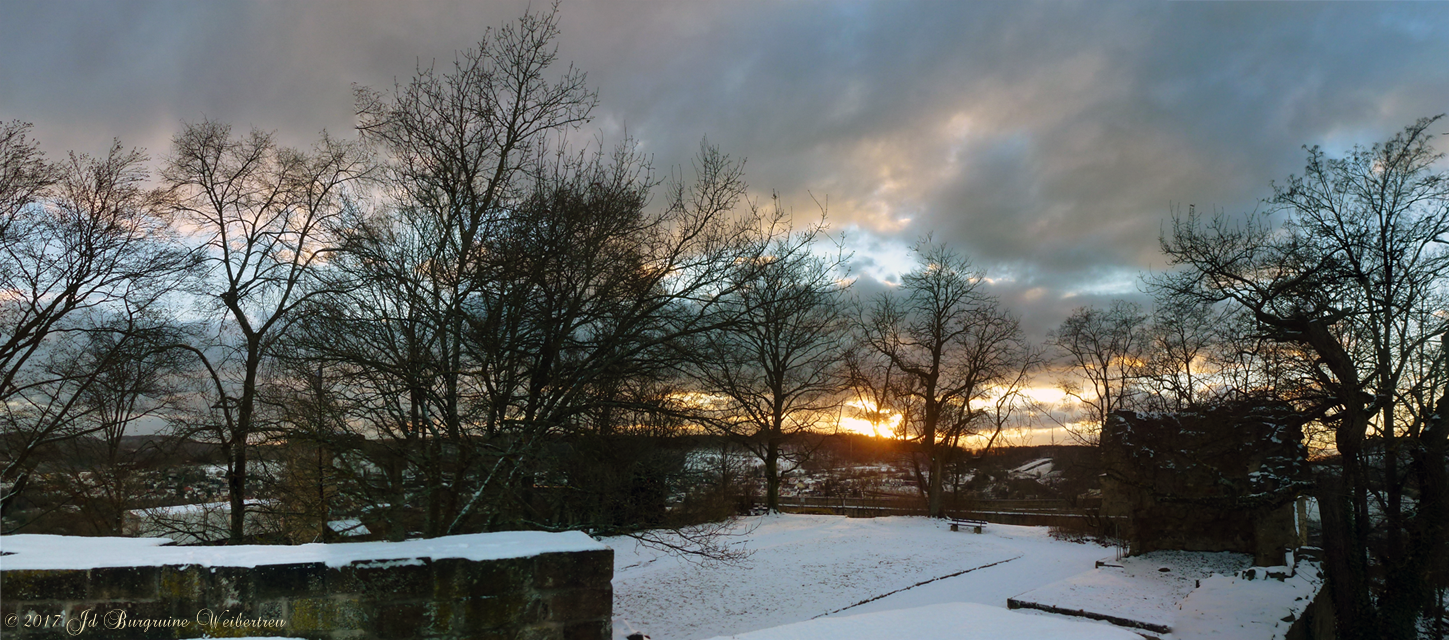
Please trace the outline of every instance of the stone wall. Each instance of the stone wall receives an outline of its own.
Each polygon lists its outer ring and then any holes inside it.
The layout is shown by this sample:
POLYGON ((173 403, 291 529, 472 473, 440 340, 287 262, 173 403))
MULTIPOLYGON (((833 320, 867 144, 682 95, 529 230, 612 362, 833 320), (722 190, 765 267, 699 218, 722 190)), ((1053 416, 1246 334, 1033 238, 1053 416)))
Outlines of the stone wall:
MULTIPOLYGON (((327 639, 436 639, 544 638, 604 640, 611 636, 612 550, 600 545, 595 549, 490 559, 412 557, 353 561, 337 566, 326 561, 252 566, 206 566, 198 563, 76 569, 9 569, 0 555, 1 635, 18 640, 49 638, 173 638, 258 636, 327 639)), ((351 545, 308 545, 318 547, 347 547, 351 545)))
POLYGON ((1174 414, 1144 414, 1127 411, 1112 413, 1102 431, 1100 443, 1104 466, 1102 515, 1123 519, 1133 555, 1155 550, 1230 551, 1253 553, 1256 565, 1282 565, 1285 551, 1299 546, 1300 538, 1294 516, 1295 500, 1307 485, 1306 451, 1302 443, 1301 421, 1288 406, 1238 404, 1174 414))

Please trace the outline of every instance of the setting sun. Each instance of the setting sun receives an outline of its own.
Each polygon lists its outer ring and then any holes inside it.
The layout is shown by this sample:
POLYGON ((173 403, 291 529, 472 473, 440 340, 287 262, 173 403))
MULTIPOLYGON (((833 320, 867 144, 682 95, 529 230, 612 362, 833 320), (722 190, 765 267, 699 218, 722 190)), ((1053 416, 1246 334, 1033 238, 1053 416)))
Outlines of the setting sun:
POLYGON ((897 413, 879 410, 873 402, 860 400, 855 400, 844 403, 849 412, 857 415, 842 415, 838 424, 842 430, 879 437, 896 437, 896 430, 899 426, 901 421, 901 415, 897 413))

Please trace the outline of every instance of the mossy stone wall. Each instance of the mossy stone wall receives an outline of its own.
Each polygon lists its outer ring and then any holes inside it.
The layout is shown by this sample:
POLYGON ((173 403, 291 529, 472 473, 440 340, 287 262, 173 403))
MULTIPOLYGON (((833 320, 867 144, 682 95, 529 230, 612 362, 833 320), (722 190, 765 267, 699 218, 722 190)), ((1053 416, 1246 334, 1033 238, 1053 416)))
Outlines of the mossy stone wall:
POLYGON ((0 637, 19 640, 73 638, 135 639, 257 636, 323 639, 530 639, 605 640, 611 636, 612 550, 544 553, 536 556, 484 561, 424 558, 355 562, 338 568, 319 563, 248 567, 146 566, 76 570, 5 570, 0 559, 0 637))

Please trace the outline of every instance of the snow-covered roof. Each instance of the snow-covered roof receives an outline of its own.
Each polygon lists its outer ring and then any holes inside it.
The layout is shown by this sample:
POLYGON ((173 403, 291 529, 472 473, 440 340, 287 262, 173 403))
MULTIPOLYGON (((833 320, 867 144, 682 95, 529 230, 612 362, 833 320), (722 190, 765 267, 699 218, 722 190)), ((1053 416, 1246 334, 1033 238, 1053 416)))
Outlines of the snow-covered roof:
POLYGON ((1009 471, 1009 476, 1013 478, 1032 478, 1040 480, 1053 474, 1054 466, 1052 458, 1041 458, 1029 462, 1009 471))
POLYGON ((328 521, 328 528, 335 532, 347 536, 353 536, 370 535, 370 530, 358 519, 343 519, 339 520, 328 521))
POLYGON ((168 539, 157 538, 88 537, 27 534, 0 536, 0 567, 6 570, 81 570, 104 567, 191 565, 233 567, 312 563, 324 563, 328 566, 341 567, 354 562, 452 558, 486 560, 524 557, 547 553, 604 550, 609 548, 581 532, 497 532, 395 542, 373 542, 289 545, 253 545, 202 547, 173 547, 168 539))

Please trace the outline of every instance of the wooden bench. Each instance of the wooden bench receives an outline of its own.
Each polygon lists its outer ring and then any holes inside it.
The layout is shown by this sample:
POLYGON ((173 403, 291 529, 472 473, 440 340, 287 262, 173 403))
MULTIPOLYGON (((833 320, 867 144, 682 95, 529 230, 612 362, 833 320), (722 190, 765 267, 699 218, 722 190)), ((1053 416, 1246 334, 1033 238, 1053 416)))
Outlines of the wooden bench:
POLYGON ((972 532, 977 534, 982 533, 983 527, 987 524, 986 521, 965 519, 953 518, 949 520, 951 531, 960 531, 961 526, 969 527, 972 532))

